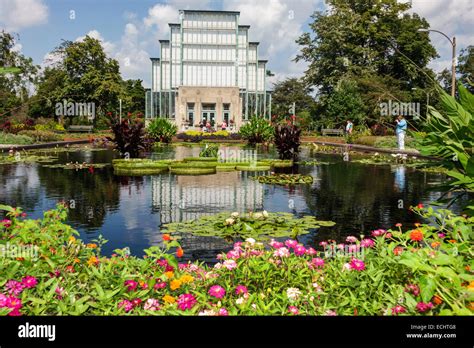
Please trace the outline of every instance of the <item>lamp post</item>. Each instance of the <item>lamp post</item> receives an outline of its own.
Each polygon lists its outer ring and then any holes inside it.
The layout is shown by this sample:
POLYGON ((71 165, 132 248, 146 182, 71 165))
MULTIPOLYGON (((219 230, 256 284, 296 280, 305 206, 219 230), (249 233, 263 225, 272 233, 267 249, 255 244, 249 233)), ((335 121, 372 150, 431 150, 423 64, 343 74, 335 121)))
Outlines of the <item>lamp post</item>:
POLYGON ((454 97, 455 95, 455 83, 456 81, 455 76, 456 70, 455 72, 456 66, 456 39, 453 35, 453 38, 451 39, 445 34, 442 32, 437 30, 431 29, 426 29, 422 28, 417 30, 419 31, 417 32, 436 32, 442 35, 448 39, 452 46, 452 77, 451 96, 454 97))

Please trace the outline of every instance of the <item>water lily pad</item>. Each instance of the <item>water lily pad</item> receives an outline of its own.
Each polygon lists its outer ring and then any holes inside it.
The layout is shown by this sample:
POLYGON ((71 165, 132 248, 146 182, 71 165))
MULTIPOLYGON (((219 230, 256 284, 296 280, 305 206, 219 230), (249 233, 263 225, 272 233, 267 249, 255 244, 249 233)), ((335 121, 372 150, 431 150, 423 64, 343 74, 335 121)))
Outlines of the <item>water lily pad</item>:
POLYGON ((261 183, 269 184, 284 185, 307 184, 311 184, 313 181, 313 177, 309 175, 295 174, 272 174, 274 175, 259 176, 254 178, 261 183))

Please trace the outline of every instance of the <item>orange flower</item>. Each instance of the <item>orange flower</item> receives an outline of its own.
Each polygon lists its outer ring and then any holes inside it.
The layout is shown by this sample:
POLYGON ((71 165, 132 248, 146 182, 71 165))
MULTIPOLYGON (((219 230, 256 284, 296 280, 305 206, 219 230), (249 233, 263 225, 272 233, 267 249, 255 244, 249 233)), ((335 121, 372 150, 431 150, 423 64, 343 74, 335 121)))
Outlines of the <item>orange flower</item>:
POLYGON ((438 241, 433 242, 431 244, 432 248, 436 248, 440 246, 441 243, 438 241))
POLYGON ((74 261, 74 263, 80 263, 80 259, 79 258, 75 258, 74 261))
POLYGON ((99 263, 99 259, 98 261, 97 257, 93 256, 91 256, 87 262, 87 263, 89 266, 96 265, 99 263))
POLYGON ((393 251, 394 255, 397 256, 401 255, 401 254, 403 251, 403 247, 399 246, 398 246, 394 248, 393 251))
POLYGON ((474 291, 474 281, 471 281, 467 288, 471 291, 474 291))
POLYGON ((66 270, 71 273, 74 273, 75 272, 74 267, 75 266, 69 265, 67 267, 66 265, 66 270))
POLYGON ((74 236, 70 236, 69 238, 69 242, 74 243, 75 243, 76 239, 74 236))
POLYGON ((417 222, 418 223, 414 223, 415 226, 418 227, 421 225, 421 224, 417 222))
POLYGON ((453 244, 457 242, 456 240, 452 239, 450 240, 448 240, 448 242, 453 243, 453 244))
POLYGON ((432 300, 436 305, 439 305, 443 303, 443 300, 437 295, 435 295, 432 300))
POLYGON ((165 303, 172 304, 176 302, 176 299, 173 297, 169 295, 165 295, 163 298, 163 300, 165 303))
POLYGON ((181 258, 184 254, 184 252, 182 248, 180 247, 178 248, 176 253, 177 257, 181 258))
POLYGON ((169 279, 173 278, 174 274, 172 271, 167 271, 169 272, 165 272, 165 274, 167 278, 168 279, 169 279))
POLYGON ((423 235, 422 231, 418 230, 412 230, 410 234, 410 239, 413 241, 419 241, 423 240, 423 235))
POLYGON ((182 283, 180 280, 172 280, 170 283, 170 289, 173 290, 179 289, 182 283))
POLYGON ((469 309, 473 311, 474 311, 474 302, 470 302, 470 304, 468 306, 469 309))
POLYGON ((89 243, 85 246, 88 248, 93 248, 91 249, 97 248, 97 244, 93 243, 89 243))
POLYGON ((168 234, 163 234, 162 239, 165 241, 169 241, 171 240, 171 236, 168 234))

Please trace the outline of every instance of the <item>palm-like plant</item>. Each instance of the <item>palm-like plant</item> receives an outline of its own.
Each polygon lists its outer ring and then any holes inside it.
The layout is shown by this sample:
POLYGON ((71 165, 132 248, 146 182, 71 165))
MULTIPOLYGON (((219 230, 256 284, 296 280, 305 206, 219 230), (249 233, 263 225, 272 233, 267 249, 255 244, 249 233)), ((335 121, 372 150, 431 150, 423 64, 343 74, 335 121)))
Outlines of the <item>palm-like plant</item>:
POLYGON ((241 127, 239 133, 243 139, 248 140, 249 144, 254 145, 258 143, 262 143, 270 141, 273 137, 274 129, 272 125, 265 118, 261 117, 253 116, 249 122, 241 127))
POLYGON ((161 118, 155 118, 149 125, 147 129, 147 134, 148 132, 149 137, 157 141, 165 143, 170 143, 174 135, 176 135, 178 129, 176 125, 169 121, 168 119, 159 117, 161 118))
POLYGON ((115 143, 118 149, 122 155, 127 155, 133 158, 138 156, 140 151, 144 149, 144 126, 142 122, 135 122, 125 118, 120 122, 118 118, 116 117, 111 119, 111 129, 114 134, 114 138, 107 137, 107 139, 115 143))

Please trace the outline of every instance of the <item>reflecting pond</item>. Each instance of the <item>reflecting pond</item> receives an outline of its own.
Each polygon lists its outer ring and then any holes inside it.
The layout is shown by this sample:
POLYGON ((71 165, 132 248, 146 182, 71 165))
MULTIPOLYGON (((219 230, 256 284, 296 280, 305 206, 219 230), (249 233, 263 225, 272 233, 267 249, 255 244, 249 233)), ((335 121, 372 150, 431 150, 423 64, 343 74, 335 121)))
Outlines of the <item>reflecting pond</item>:
MULTIPOLYGON (((432 188, 444 180, 444 175, 417 171, 402 165, 392 166, 370 165, 345 161, 340 154, 312 154, 304 147, 300 160, 318 160, 327 164, 303 165, 278 170, 284 172, 296 172, 314 177, 313 184, 290 187, 262 184, 251 178, 263 172, 220 172, 216 174, 199 176, 178 176, 170 174, 137 177, 115 176, 111 166, 94 170, 66 170, 48 167, 40 163, 0 165, 0 203, 22 207, 29 217, 40 218, 44 210, 53 209, 58 201, 74 202, 67 221, 81 233, 81 237, 87 242, 95 239, 101 234, 109 241, 104 248, 104 253, 109 254, 115 249, 128 246, 133 254, 141 256, 145 248, 162 243, 160 228, 165 223, 186 220, 223 211, 273 211, 291 212, 299 216, 310 214, 321 220, 331 220, 337 223, 334 227, 321 228, 299 238, 304 244, 311 244, 330 238, 341 241, 348 235, 368 234, 372 229, 393 227, 395 223, 412 224, 420 219, 408 210, 408 206, 437 199, 441 194, 432 188)), ((181 240, 185 253, 185 258, 212 261, 217 253, 230 247, 229 243, 217 237, 202 237, 187 235, 181 240)), ((57 163, 79 162, 98 163, 110 163, 118 154, 111 150, 79 149, 74 151, 64 151, 57 153, 57 163)), ((149 155, 153 158, 181 158, 199 155, 200 147, 166 146, 149 155)), ((258 158, 276 156, 271 153, 258 153, 258 158)))

